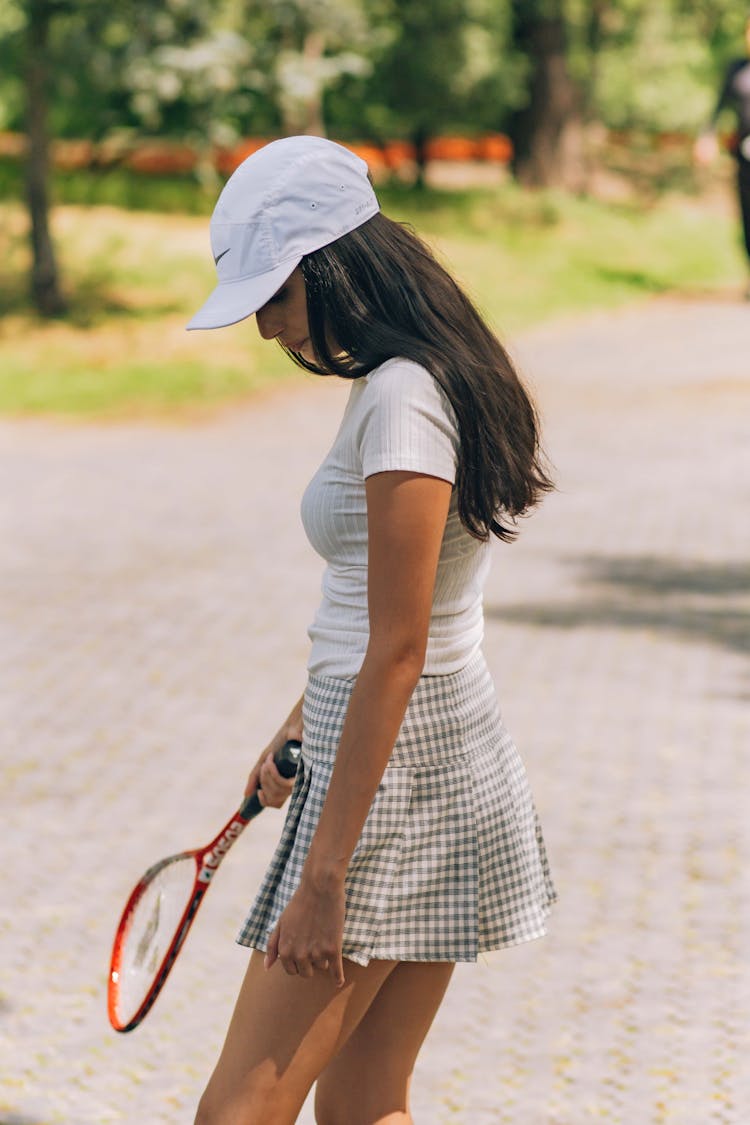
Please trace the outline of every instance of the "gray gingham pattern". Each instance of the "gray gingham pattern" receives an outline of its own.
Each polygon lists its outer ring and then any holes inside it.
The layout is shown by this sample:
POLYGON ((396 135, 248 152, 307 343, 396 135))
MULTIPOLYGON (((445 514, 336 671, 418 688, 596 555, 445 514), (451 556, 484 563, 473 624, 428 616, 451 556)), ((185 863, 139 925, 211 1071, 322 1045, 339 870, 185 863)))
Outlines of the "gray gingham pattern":
MULTIPOLYGON (((344 956, 364 966, 373 958, 419 961, 475 961, 478 954, 543 936, 548 910, 555 897, 541 832, 522 761, 500 718, 492 680, 480 653, 459 673, 421 678, 413 694, 387 768, 376 793, 347 871, 344 956)), ((352 680, 311 676, 305 694, 302 763, 291 798, 283 833, 251 910, 237 939, 241 944, 264 949, 280 915, 295 890, 324 801, 353 684, 352 680)))

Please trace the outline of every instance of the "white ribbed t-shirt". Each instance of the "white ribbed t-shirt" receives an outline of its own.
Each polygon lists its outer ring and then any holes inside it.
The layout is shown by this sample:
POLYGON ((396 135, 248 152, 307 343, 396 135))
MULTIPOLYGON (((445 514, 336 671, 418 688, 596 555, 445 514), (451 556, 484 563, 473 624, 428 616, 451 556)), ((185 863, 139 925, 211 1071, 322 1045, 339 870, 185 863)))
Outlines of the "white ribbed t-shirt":
MULTIPOLYGON (((321 604, 308 633, 313 643, 307 670, 313 675, 352 678, 358 674, 368 645, 367 560, 368 553, 365 478, 387 470, 416 471, 455 483, 458 445, 457 423, 450 402, 428 371, 415 362, 395 357, 353 383, 345 412, 334 444, 304 493, 301 508, 303 525, 313 548, 327 563, 323 578, 321 604)), ((438 563, 424 674, 437 675, 459 671, 480 647, 483 636, 483 588, 489 565, 489 545, 471 537, 460 522, 454 488, 438 563)))

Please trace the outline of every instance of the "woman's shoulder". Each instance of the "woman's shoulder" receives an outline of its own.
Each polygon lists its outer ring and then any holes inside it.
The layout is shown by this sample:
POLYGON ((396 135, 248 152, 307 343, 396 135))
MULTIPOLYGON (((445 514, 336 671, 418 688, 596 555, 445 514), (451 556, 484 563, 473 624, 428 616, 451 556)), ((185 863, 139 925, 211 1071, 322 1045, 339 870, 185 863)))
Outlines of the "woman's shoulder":
POLYGON ((363 398, 370 403, 377 401, 385 403, 407 403, 412 402, 444 411, 452 421, 453 412, 447 397, 435 378, 427 368, 418 362, 404 357, 393 357, 372 370, 364 379, 366 385, 363 389, 363 398))
POLYGON ((389 386, 414 387, 423 387, 427 388, 435 382, 433 377, 426 367, 415 361, 404 357, 396 356, 385 361, 367 374, 364 378, 368 387, 384 388, 389 386))
POLYGON ((427 472, 454 481, 458 443, 458 428, 453 410, 441 387, 427 369, 417 362, 396 356, 382 364, 362 379, 364 383, 352 422, 366 475, 388 469, 410 469, 427 472))

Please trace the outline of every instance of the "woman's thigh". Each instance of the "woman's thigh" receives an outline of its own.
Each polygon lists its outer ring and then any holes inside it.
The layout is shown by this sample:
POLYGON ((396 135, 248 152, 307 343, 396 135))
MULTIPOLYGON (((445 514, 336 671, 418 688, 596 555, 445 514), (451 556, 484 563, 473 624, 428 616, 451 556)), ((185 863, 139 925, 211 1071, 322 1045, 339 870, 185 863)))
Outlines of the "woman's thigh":
POLYGON ((397 962, 373 961, 366 968, 344 960, 346 984, 339 991, 328 974, 316 974, 311 980, 287 975, 278 961, 269 972, 263 968, 263 953, 253 951, 220 1057, 201 1101, 196 1120, 201 1125, 284 1125, 294 1122, 313 1082, 352 1032, 397 962))
POLYGON ((320 1125, 373 1125, 377 1122, 409 1122, 408 1101, 410 1078, 420 1049, 444 996, 454 968, 453 963, 418 962, 400 962, 384 980, 366 1012, 338 1052, 319 1077, 316 1092, 316 1119, 320 1125))

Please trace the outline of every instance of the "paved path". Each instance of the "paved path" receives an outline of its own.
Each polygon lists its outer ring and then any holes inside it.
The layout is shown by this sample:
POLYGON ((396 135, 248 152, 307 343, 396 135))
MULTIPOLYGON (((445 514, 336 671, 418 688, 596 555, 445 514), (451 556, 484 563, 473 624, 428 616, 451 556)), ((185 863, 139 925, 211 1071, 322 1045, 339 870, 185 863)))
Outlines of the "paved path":
MULTIPOLYGON (((560 894, 549 938, 458 970, 415 1079, 414 1104, 418 1125, 583 1125, 589 1121, 626 1125, 745 1125, 750 1119, 750 975, 747 971, 750 755, 748 751, 750 308, 720 303, 660 303, 539 331, 520 340, 517 351, 537 388, 560 485, 512 548, 498 547, 487 595, 487 651, 509 722, 532 776, 560 894)), ((103 989, 113 926, 131 881, 153 858, 208 837, 232 807, 254 754, 302 687, 306 626, 314 607, 321 569, 301 536, 298 497, 336 428, 344 388, 312 380, 212 423, 183 429, 2 424, 2 728, 6 735, 0 814, 6 849, 1 903, 0 1122, 4 1125, 186 1124, 218 1049, 246 956, 231 940, 280 829, 280 813, 266 812, 230 854, 169 984, 147 1022, 131 1036, 116 1036, 107 1026, 103 989)))

